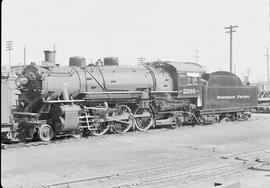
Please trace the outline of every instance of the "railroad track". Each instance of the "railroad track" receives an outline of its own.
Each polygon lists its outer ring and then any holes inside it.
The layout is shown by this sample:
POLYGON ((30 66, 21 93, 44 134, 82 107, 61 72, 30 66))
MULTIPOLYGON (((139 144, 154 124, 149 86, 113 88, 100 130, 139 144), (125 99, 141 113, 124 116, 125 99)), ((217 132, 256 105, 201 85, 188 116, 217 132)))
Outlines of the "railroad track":
MULTIPOLYGON (((52 140, 47 142, 41 141, 34 141, 14 143, 6 143, 2 141, 1 142, 1 149, 19 148, 26 147, 38 146, 45 145, 54 144, 58 144, 62 142, 64 142, 75 141, 79 139, 69 134, 66 135, 62 135, 57 137, 52 140)), ((190 125, 186 125, 185 128, 192 128, 194 127, 190 125)), ((92 137, 90 135, 88 136, 81 136, 84 138, 92 137)), ((216 125, 216 123, 215 123, 207 125, 207 126, 216 125)), ((105 136, 109 136, 109 134, 105 134, 107 135, 102 135, 105 136)), ((140 132, 144 134, 146 133, 144 132, 140 132)), ((201 126, 206 126, 204 125, 198 125, 201 126)), ((177 127, 180 128, 184 128, 182 127, 177 127)), ((128 133, 132 133, 134 132, 130 132, 128 133)), ((164 129, 167 130, 169 129, 164 129)), ((151 131, 150 129, 149 131, 151 131)))
POLYGON ((71 136, 64 136, 66 137, 57 138, 53 140, 47 142, 43 141, 35 141, 27 142, 11 143, 7 144, 3 143, 1 143, 1 149, 6 149, 17 148, 30 147, 46 145, 54 144, 58 144, 63 143, 72 142, 77 140, 78 139, 71 136))
POLYGON ((45 185, 43 186, 44 188, 83 187, 111 187, 115 188, 140 187, 161 187, 168 186, 172 183, 179 185, 186 185, 208 181, 214 178, 239 172, 266 164, 270 164, 269 150, 265 148, 258 148, 260 149, 249 150, 241 152, 230 153, 225 155, 216 155, 199 159, 164 165, 148 168, 141 169, 118 173, 111 174, 103 176, 88 178, 74 180, 45 185))
MULTIPOLYGON (((6 143, 1 141, 1 149, 22 148, 25 147, 30 147, 46 145, 53 144, 58 144, 68 142, 77 141, 83 138, 87 138, 85 139, 92 137, 91 135, 86 136, 82 136, 81 138, 72 137, 74 136, 67 134, 69 135, 65 135, 59 136, 50 141, 47 142, 43 141, 37 141, 21 142, 17 143, 17 142, 10 143, 6 143)), ((139 132, 135 131, 137 132, 129 132, 125 134, 129 134, 138 133, 140 134, 144 134, 147 132, 139 132)), ((106 134, 104 135, 98 137, 103 137, 110 136, 110 134, 106 134)), ((160 128, 159 130, 161 131, 165 130, 169 130, 164 128, 160 128)), ((186 127, 190 128, 194 128, 191 126, 185 126, 186 129, 186 127)), ((116 135, 122 136, 121 134, 112 134, 118 136, 116 135)), ((150 129, 148 133, 151 131, 150 129)), ((181 128, 180 126, 179 128, 181 128)), ((95 137, 94 135, 93 137, 95 137)))
MULTIPOLYGON (((70 142, 78 140, 81 140, 69 134, 66 135, 62 135, 57 137, 52 140, 47 142, 41 141, 34 141, 14 143, 6 143, 1 141, 1 149, 22 148, 25 147, 39 146, 44 145, 54 144, 58 144, 64 142, 70 142)), ((186 128, 193 128, 192 126, 188 125, 187 126, 183 126, 186 128)), ((82 138, 86 138, 91 137, 90 135, 88 136, 82 136, 82 138)), ((217 124, 215 123, 213 124, 208 125, 206 126, 211 126, 211 125, 215 126, 217 124)), ((105 134, 107 135, 102 135, 105 136, 109 136, 109 134, 105 134)), ((141 132, 139 133, 145 134, 145 132, 141 132)), ((132 134, 133 132, 128 132, 132 134)), ((179 127, 179 128, 183 128, 184 127, 179 127)), ((204 126, 206 125, 202 125, 200 126, 204 126)), ((136 133, 138 133, 139 132, 134 132, 136 133)), ((169 129, 164 129, 167 130, 169 129)), ((151 131, 150 129, 149 131, 151 131)))
MULTIPOLYGON (((71 136, 73 135, 68 134, 66 135, 62 135, 57 137, 52 140, 47 142, 43 141, 37 141, 21 142, 17 143, 17 142, 10 143, 6 143, 3 141, 1 141, 1 149, 2 149, 21 148, 26 147, 43 146, 42 145, 56 144, 75 141, 78 140, 82 139, 80 138, 81 139, 71 136)), ((192 126, 188 125, 186 127, 185 125, 184 128, 193 128, 192 126)), ((82 138, 87 138, 91 137, 90 135, 88 136, 82 136, 82 138)), ((144 134, 147 132, 139 132, 140 133, 144 134)), ((107 135, 102 135, 105 136, 109 136, 109 134, 105 134, 107 135)), ((214 125, 216 124, 210 124, 212 125, 207 125, 209 126, 214 125)), ((132 134, 133 132, 128 132, 132 134)), ((163 130, 161 127, 160 131, 161 130, 163 130)), ((164 130, 168 130, 169 129, 164 129, 164 130)), ((179 128, 183 128, 183 127, 179 127, 179 128)), ((135 132, 135 133, 139 133, 137 132, 135 132)), ((203 126, 205 125, 200 125, 203 126)), ((149 132, 151 131, 150 129, 149 132)))
MULTIPOLYGON (((38 140, 26 142, 6 142, 1 140, 1 149, 22 148, 25 147, 39 146, 44 145, 54 144, 57 144, 65 142, 68 142, 77 141, 83 138, 88 139, 86 138, 95 137, 97 136, 85 135, 87 136, 82 136, 77 138, 72 136, 73 135, 68 134, 66 135, 62 135, 55 138, 50 141, 47 142, 43 141, 38 141, 38 140)), ((111 135, 109 134, 104 134, 106 135, 98 136, 99 137, 106 137, 111 135)), ((136 133, 140 133, 144 134, 147 132, 135 132, 136 133)), ((112 134, 118 136, 116 135, 122 136, 122 134, 112 134)), ((129 133, 133 133, 134 132, 129 132, 129 133)), ((166 129, 164 130, 169 130, 167 129, 166 129)), ((191 127, 190 125, 189 127, 191 127)))

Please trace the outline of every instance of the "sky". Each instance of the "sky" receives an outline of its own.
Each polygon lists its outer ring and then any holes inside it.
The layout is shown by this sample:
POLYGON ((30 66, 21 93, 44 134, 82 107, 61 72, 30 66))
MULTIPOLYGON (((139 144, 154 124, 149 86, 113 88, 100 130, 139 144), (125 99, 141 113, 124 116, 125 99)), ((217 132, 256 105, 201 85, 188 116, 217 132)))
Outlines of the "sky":
POLYGON ((163 60, 195 62, 195 50, 198 50, 198 63, 206 67, 208 72, 220 70, 229 71, 229 35, 224 28, 230 25, 238 25, 233 34, 233 63, 236 68, 236 73, 241 79, 249 67, 251 69, 250 78, 254 81, 267 79, 266 58, 266 46, 270 48, 269 13, 269 0, 165 0, 2 0, 2 22, 1 65, 8 65, 8 53, 5 46, 5 41, 13 40, 13 49, 11 53, 11 64, 16 65, 23 62, 23 50, 26 46, 26 63, 44 61, 43 50, 53 50, 53 44, 56 48, 56 62, 63 66, 68 64, 70 56, 84 56, 88 63, 95 62, 98 58, 111 57, 119 57, 120 65, 137 65, 137 57, 145 57, 147 61, 163 60))

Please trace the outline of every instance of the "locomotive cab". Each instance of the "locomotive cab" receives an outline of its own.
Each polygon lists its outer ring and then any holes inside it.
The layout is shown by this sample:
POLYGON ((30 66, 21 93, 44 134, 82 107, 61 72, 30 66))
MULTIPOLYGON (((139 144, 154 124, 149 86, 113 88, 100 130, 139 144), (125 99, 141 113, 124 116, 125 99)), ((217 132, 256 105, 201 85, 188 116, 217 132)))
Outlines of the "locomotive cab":
POLYGON ((188 102, 197 106, 197 107, 201 107, 202 105, 202 90, 201 86, 202 84, 201 75, 205 72, 204 68, 200 65, 195 63, 189 62, 166 62, 169 64, 175 67, 177 74, 177 84, 178 98, 180 99, 190 101, 188 102))

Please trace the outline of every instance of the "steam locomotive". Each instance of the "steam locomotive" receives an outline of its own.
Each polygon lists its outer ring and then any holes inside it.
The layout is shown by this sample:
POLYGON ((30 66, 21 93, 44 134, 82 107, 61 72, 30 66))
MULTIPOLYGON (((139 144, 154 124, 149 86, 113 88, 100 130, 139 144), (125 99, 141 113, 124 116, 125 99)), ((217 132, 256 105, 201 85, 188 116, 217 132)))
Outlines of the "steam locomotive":
POLYGON ((240 78, 230 72, 220 71, 208 74, 201 65, 195 63, 163 61, 149 62, 134 66, 120 66, 116 58, 108 58, 95 65, 86 66, 79 61, 72 61, 69 66, 56 66, 51 68, 34 65, 27 65, 17 77, 16 85, 20 92, 17 108, 12 114, 12 130, 1 134, 3 138, 20 141, 32 140, 37 135, 41 141, 49 141, 54 137, 69 134, 76 136, 87 134, 98 136, 110 131, 122 134, 132 129, 137 129, 141 131, 145 131, 152 127, 159 126, 168 126, 172 128, 186 124, 204 124, 217 122, 224 118, 236 120, 246 119, 250 117, 248 110, 257 105, 257 87, 243 86, 240 78))

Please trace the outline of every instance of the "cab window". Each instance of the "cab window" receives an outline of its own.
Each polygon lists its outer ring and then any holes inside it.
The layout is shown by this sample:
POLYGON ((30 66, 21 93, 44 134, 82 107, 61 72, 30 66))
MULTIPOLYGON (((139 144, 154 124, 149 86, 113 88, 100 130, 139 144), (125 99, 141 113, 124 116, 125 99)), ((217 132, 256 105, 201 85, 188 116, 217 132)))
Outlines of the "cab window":
POLYGON ((182 85, 186 85, 187 83, 187 78, 186 74, 182 73, 178 74, 178 80, 179 78, 178 82, 180 86, 182 85))
POLYGON ((199 78, 197 77, 187 77, 187 85, 198 85, 199 83, 199 78))

